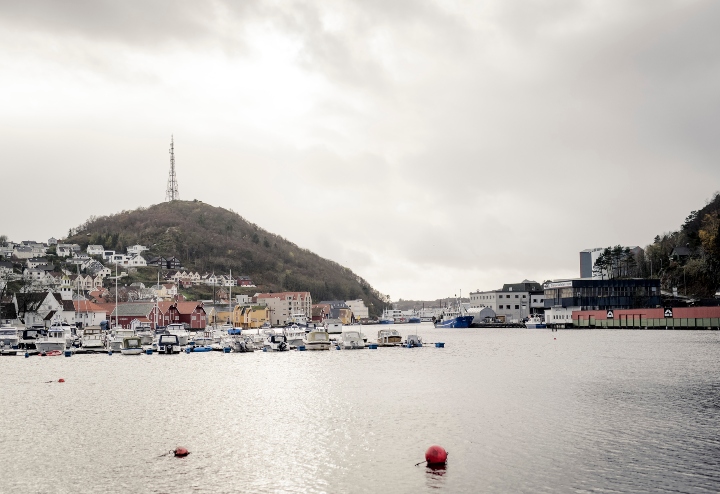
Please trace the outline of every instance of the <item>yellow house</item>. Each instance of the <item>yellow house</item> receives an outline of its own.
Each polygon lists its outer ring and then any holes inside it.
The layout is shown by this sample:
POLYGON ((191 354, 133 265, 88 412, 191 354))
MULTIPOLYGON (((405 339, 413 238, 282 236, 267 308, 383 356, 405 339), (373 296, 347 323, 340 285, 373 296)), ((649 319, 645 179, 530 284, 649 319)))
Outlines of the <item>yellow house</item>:
POLYGON ((338 318, 342 323, 343 325, 347 325, 352 324, 352 316, 353 314, 351 309, 347 308, 341 308, 336 310, 338 310, 338 318))
POLYGON ((252 329, 261 327, 266 321, 270 322, 270 309, 266 306, 254 306, 250 307, 246 306, 236 306, 233 311, 232 318, 232 322, 234 326, 246 329, 252 329))

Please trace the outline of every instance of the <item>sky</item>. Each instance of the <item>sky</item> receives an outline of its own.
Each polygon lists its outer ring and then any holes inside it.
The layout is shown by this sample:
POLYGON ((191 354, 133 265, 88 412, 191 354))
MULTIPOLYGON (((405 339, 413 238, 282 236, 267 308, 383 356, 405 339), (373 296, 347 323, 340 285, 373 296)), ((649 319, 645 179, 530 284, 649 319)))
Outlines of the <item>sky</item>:
POLYGON ((110 1, 0 0, 0 157, 4 214, 0 215, 0 232, 14 241, 60 237, 89 218, 164 202, 173 135, 180 198, 232 209, 254 224, 350 268, 392 299, 433 299, 499 288, 505 283, 579 277, 579 250, 612 245, 650 245, 655 235, 678 229, 689 212, 701 208, 720 188, 720 2, 685 0, 485 0, 232 1, 218 0, 110 1))

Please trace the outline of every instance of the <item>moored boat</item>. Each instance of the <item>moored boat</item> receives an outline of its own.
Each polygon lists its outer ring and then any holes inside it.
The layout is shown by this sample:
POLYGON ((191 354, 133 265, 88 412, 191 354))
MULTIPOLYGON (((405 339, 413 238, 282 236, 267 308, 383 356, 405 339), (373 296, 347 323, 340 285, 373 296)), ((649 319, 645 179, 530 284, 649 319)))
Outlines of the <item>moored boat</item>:
POLYGON ((55 351, 64 352, 67 343, 66 340, 65 331, 59 328, 53 329, 52 328, 48 330, 47 334, 39 338, 35 343, 38 352, 42 353, 55 352, 55 351))
POLYGON ((286 336, 288 345, 292 348, 296 348, 304 345, 306 335, 305 330, 301 328, 298 325, 294 324, 290 326, 283 329, 283 334, 286 336))
POLYGON ((315 328, 306 335, 305 343, 304 344, 307 350, 329 350, 331 345, 328 333, 324 329, 315 328))
POLYGON ((177 354, 181 352, 181 347, 178 336, 177 334, 161 334, 158 339, 158 353, 165 354, 177 354))
POLYGON ((180 346, 187 346, 189 338, 189 332, 185 329, 185 325, 181 323, 171 323, 165 328, 165 332, 169 334, 174 334, 178 337, 178 341, 180 346))
POLYGON ((13 355, 17 353, 20 338, 18 329, 10 324, 2 324, 0 327, 0 354, 7 355, 13 355))
POLYGON ((394 329, 382 329, 378 331, 377 345, 382 347, 393 346, 398 346, 402 344, 402 338, 398 330, 394 329))
POLYGON ((360 332, 354 329, 345 329, 342 331, 338 344, 344 349, 361 349, 365 348, 365 343, 360 332))
POLYGON ((142 340, 141 336, 131 336, 129 337, 124 337, 122 343, 121 353, 124 355, 139 355, 143 353, 142 340))
POLYGON ((534 315, 529 317, 525 323, 525 327, 529 329, 544 329, 547 327, 543 317, 538 315, 534 315))

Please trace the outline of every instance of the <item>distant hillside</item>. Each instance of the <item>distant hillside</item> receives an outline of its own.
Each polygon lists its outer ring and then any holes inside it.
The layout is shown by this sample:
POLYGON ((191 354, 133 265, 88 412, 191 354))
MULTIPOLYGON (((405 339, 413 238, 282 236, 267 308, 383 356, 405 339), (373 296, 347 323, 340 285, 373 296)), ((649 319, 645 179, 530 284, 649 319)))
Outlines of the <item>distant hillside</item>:
POLYGON ((676 286, 680 294, 702 299, 712 297, 720 287, 720 194, 717 194, 702 208, 689 214, 680 230, 656 236, 653 244, 647 246, 640 261, 640 265, 643 275, 661 279, 663 289, 670 290, 676 286))
POLYGON ((103 245, 106 249, 124 252, 129 245, 141 244, 151 248, 144 256, 174 256, 180 259, 185 269, 226 274, 231 270, 234 276, 249 275, 258 287, 256 291, 310 291, 314 301, 339 299, 344 300, 362 298, 374 316, 382 311, 382 296, 365 281, 349 269, 300 247, 247 221, 234 212, 197 201, 174 201, 102 217, 92 217, 85 223, 70 231, 66 242, 79 244, 84 248, 90 244, 103 245))

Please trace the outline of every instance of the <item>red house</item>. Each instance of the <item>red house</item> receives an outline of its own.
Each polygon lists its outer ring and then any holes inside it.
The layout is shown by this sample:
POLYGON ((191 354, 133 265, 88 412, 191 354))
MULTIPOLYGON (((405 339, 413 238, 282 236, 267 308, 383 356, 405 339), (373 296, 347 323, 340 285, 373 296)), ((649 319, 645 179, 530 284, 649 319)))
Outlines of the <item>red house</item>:
POLYGON ((206 313, 203 307, 203 302, 198 302, 186 301, 184 302, 176 302, 175 307, 179 314, 179 321, 194 329, 201 329, 205 328, 207 324, 206 313))
POLYGON ((180 314, 174 302, 163 301, 153 305, 152 309, 147 316, 151 323, 151 327, 155 330, 156 325, 161 327, 166 326, 172 323, 181 323, 180 314))

